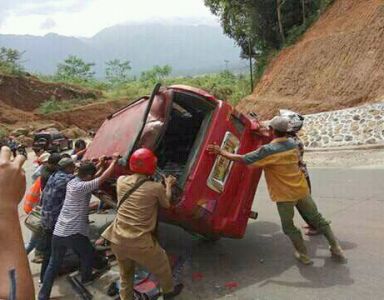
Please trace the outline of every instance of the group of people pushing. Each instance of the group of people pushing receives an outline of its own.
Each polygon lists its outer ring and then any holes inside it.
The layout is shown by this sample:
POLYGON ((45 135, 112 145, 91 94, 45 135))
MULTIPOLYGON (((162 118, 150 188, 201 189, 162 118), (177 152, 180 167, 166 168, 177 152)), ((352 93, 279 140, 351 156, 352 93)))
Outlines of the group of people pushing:
MULTIPOLYGON (((66 250, 70 248, 79 256, 81 277, 84 284, 91 283, 95 276, 92 270, 93 247, 89 239, 89 225, 88 218, 90 201, 92 192, 98 189, 111 175, 119 157, 118 153, 113 155, 112 161, 107 162, 102 156, 97 163, 82 160, 75 169, 75 160, 81 157, 78 150, 73 156, 56 157, 52 153, 47 160, 46 153, 41 153, 42 163, 47 162, 47 166, 41 169, 40 178, 42 191, 41 196, 43 233, 39 238, 44 247, 40 279, 42 284, 38 296, 39 300, 49 299, 54 280, 57 275, 66 250)), ((156 182, 151 179, 157 167, 157 158, 151 150, 142 148, 135 151, 130 157, 129 165, 132 175, 118 177, 116 186, 118 202, 117 215, 109 227, 102 233, 102 237, 110 243, 111 249, 116 257, 120 272, 120 299, 134 299, 135 293, 133 285, 134 279, 135 263, 140 264, 157 277, 161 286, 164 299, 172 299, 182 292, 183 284, 174 284, 170 265, 167 254, 158 242, 154 233, 157 222, 158 206, 169 208, 172 204, 172 187, 177 180, 171 176, 165 178, 163 183, 156 182)), ((276 203, 283 230, 293 244, 295 257, 302 263, 308 265, 312 263, 307 251, 301 232, 294 224, 293 219, 295 206, 308 224, 308 234, 322 233, 329 243, 331 255, 341 261, 346 262, 345 255, 331 229, 330 222, 323 218, 311 196, 309 176, 302 158, 302 145, 296 134, 302 128, 303 118, 298 114, 287 111, 266 123, 274 138, 270 143, 262 146, 255 151, 245 154, 235 154, 224 151, 218 145, 208 145, 208 151, 213 155, 220 155, 232 161, 263 169, 271 199, 276 203)), ((80 154, 84 154, 85 148, 80 150, 80 154)))

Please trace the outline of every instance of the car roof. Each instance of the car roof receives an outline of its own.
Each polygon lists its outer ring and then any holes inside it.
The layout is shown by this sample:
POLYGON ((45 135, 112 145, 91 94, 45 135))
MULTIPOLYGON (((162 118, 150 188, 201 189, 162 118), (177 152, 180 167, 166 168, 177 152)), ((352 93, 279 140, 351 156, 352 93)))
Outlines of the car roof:
POLYGON ((169 86, 168 89, 178 90, 181 91, 193 93, 206 98, 207 99, 215 102, 219 100, 214 96, 206 91, 202 89, 197 88, 185 85, 171 85, 173 86, 169 86))

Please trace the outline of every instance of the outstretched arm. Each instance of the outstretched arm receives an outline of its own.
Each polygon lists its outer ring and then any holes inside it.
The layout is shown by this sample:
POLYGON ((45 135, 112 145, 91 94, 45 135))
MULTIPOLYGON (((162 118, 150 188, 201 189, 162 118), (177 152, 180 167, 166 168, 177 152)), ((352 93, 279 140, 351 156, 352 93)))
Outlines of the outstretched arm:
POLYGON ((18 213, 18 205, 25 192, 26 184, 25 175, 22 166, 25 161, 25 156, 19 155, 11 162, 11 150, 7 147, 2 147, 0 154, 0 245, 4 245, 0 250, 0 299, 7 299, 10 287, 10 281, 8 275, 9 271, 14 269, 16 273, 16 291, 17 299, 34 299, 34 287, 26 253, 23 242, 18 213))
POLYGON ((99 184, 101 184, 110 177, 117 162, 119 158, 119 154, 118 153, 114 153, 112 157, 112 161, 108 167, 101 175, 99 178, 99 184))
POLYGON ((213 154, 220 155, 232 161, 239 162, 243 162, 244 164, 244 155, 230 153, 230 152, 223 150, 217 145, 212 144, 207 147, 208 151, 213 154))

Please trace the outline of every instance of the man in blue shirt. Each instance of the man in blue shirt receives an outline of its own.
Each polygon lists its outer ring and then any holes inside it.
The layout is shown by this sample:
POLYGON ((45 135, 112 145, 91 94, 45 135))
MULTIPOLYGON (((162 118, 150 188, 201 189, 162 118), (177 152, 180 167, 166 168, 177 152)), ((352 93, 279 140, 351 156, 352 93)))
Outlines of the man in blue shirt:
POLYGON ((51 253, 51 246, 52 234, 66 195, 66 188, 69 181, 74 178, 75 164, 71 158, 62 158, 58 164, 58 171, 51 175, 43 191, 41 200, 42 206, 42 220, 43 232, 42 243, 44 246, 43 257, 43 261, 40 274, 40 282, 43 280, 45 271, 48 265, 51 253))

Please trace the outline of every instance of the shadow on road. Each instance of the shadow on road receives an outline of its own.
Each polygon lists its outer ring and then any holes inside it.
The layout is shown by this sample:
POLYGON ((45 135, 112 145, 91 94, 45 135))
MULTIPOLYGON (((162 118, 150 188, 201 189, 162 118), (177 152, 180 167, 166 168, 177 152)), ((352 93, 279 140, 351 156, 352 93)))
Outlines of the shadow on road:
MULTIPOLYGON (((238 288, 243 288, 253 285, 263 286, 269 284, 308 288, 319 287, 327 287, 335 285, 350 285, 354 282, 350 275, 348 265, 341 265, 334 262, 328 257, 321 257, 325 263, 320 267, 298 265, 292 255, 292 246, 277 224, 270 222, 257 222, 249 224, 246 236, 242 240, 222 239, 216 242, 206 242, 192 236, 176 227, 165 225, 160 226, 160 240, 167 252, 173 256, 181 258, 184 262, 181 278, 186 287, 182 299, 213 299, 231 294, 238 288), (273 280, 293 266, 298 266, 300 273, 304 280, 299 282, 289 282, 273 280)), ((315 254, 317 247, 327 249, 327 242, 321 237, 314 237, 308 244, 310 253, 315 254)), ((355 244, 345 242, 342 244, 348 248, 354 248, 355 244)))
MULTIPOLYGON (((264 286, 268 284, 272 284, 289 287, 300 288, 327 288, 332 286, 341 285, 348 286, 353 284, 354 280, 351 276, 348 264, 341 264, 336 262, 329 256, 328 245, 322 236, 311 237, 311 239, 307 244, 310 256, 315 259, 320 259, 324 260, 324 264, 320 266, 305 266, 301 264, 297 264, 300 275, 307 281, 301 281, 297 282, 276 280, 267 280, 260 286, 264 286), (316 249, 326 250, 327 256, 316 256, 316 249)), ((357 244, 351 242, 341 241, 340 243, 344 250, 348 250, 356 248, 357 244)))

